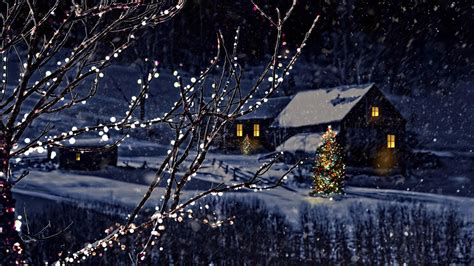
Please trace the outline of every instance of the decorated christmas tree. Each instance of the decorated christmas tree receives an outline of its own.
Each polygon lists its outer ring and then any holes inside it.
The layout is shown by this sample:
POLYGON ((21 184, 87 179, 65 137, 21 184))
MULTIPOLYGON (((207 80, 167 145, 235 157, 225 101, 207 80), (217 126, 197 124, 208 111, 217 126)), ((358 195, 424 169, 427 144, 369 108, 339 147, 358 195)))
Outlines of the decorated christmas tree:
POLYGON ((330 125, 322 137, 322 144, 317 150, 314 171, 314 189, 312 193, 316 195, 329 194, 339 194, 343 193, 343 183, 345 176, 345 167, 342 155, 342 149, 336 141, 336 132, 332 130, 330 125))
POLYGON ((248 135, 246 135, 241 144, 241 152, 246 155, 250 154, 252 150, 252 144, 250 139, 248 135))

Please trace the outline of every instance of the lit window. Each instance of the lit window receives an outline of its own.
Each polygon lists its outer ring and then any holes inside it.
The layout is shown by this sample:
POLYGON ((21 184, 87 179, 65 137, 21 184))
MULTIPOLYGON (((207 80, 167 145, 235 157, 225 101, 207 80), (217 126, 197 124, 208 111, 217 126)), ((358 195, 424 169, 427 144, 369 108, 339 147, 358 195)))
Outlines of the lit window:
POLYGON ((387 136, 387 148, 395 148, 395 135, 389 134, 387 136))
POLYGON ((75 159, 77 160, 75 161, 80 161, 81 159, 81 154, 80 153, 76 153, 75 159))
POLYGON ((254 124, 253 129, 253 136, 255 137, 259 137, 260 135, 260 128, 259 124, 254 124))
POLYGON ((371 109, 371 116, 374 117, 378 117, 379 115, 379 107, 373 106, 371 109))
POLYGON ((243 135, 243 124, 237 124, 237 129, 236 133, 237 137, 242 137, 243 135))

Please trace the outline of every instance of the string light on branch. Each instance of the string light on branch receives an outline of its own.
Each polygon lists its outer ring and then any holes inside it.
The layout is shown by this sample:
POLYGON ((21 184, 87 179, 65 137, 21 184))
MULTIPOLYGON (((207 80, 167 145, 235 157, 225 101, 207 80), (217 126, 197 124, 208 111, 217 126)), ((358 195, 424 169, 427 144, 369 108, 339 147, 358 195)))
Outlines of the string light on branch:
MULTIPOLYGON (((46 137, 42 143, 37 143, 35 139, 24 149, 19 148, 18 153, 37 151, 45 146, 61 145, 61 141, 73 144, 80 135, 86 132, 93 132, 104 138, 108 138, 109 129, 113 128, 118 130, 149 126, 158 123, 165 123, 176 130, 175 141, 169 151, 169 167, 164 169, 173 175, 176 169, 170 166, 173 164, 182 167, 177 163, 187 140, 191 143, 192 153, 196 147, 196 155, 192 155, 197 163, 193 163, 181 180, 185 182, 195 175, 206 157, 206 153, 218 132, 231 121, 260 107, 279 87, 295 60, 280 65, 282 58, 278 51, 272 56, 271 67, 265 69, 261 79, 254 86, 249 89, 249 93, 240 90, 240 84, 236 81, 212 81, 212 93, 201 93, 209 88, 205 81, 210 72, 217 69, 232 78, 241 75, 237 62, 238 58, 236 51, 229 52, 224 56, 218 54, 211 62, 210 70, 202 70, 200 76, 190 78, 191 84, 185 84, 187 79, 182 79, 176 69, 173 73, 177 80, 172 84, 181 97, 168 112, 148 120, 140 120, 133 117, 136 106, 148 95, 146 90, 132 98, 124 117, 111 117, 110 121, 101 125, 82 128, 76 127, 69 131, 46 137), (249 103, 259 88, 265 91, 265 97, 258 97, 256 103, 247 110, 243 106, 249 103), (211 122, 209 128, 210 133, 202 134, 202 121, 209 118, 211 122), (231 94, 238 95, 233 104, 227 105, 226 100, 231 94), (271 84, 266 83, 265 79, 269 80, 271 84), (211 99, 206 98, 212 94, 211 99), (200 94, 206 96, 200 98, 200 94), (197 138, 192 137, 199 134, 197 138)), ((227 184, 199 194, 189 202, 178 200, 169 204, 173 209, 167 211, 159 209, 164 213, 157 220, 152 216, 151 220, 147 218, 145 224, 137 226, 133 225, 138 213, 131 213, 129 217, 130 226, 120 225, 115 226, 110 230, 106 231, 107 236, 93 244, 86 246, 79 251, 68 256, 67 262, 79 262, 97 254, 99 250, 105 251, 109 249, 118 248, 125 251, 129 246, 123 240, 133 235, 137 236, 149 234, 154 242, 161 232, 169 228, 167 221, 185 222, 185 219, 198 219, 191 209, 185 209, 190 205, 194 205, 196 201, 210 196, 215 197, 221 197, 225 191, 235 191, 245 189, 260 191, 274 187, 270 184, 257 185, 257 181, 262 182, 260 170, 252 180, 241 184, 227 184)), ((103 77, 103 64, 108 64, 111 57, 116 58, 127 47, 121 47, 108 55, 102 60, 85 65, 88 71, 94 72, 94 84, 99 83, 98 78, 103 77)), ((144 22, 143 26, 161 18, 158 13, 147 17, 136 18, 136 30, 144 22)), ((137 81, 142 89, 147 88, 152 77, 156 78, 160 75, 155 70, 137 81)), ((222 220, 206 217, 202 222, 213 227, 218 227, 223 224, 222 220)), ((69 62, 74 65, 81 53, 79 48, 65 62, 61 67, 67 67, 69 62)), ((163 12, 169 14, 176 12, 175 7, 167 7, 163 12)), ((67 105, 71 95, 66 93, 61 104, 67 105)), ((41 82, 33 89, 44 90, 45 82, 41 82)), ((237 29, 234 44, 234 49, 237 45, 239 29, 237 29)), ((286 178, 286 174, 273 185, 279 185, 286 178)), ((163 204, 171 197, 163 195, 161 199, 163 204)), ((201 206, 205 210, 213 209, 208 204, 201 206)), ((140 259, 150 254, 144 250, 140 259)), ((82 73, 78 76, 85 79, 87 74, 82 73)), ((223 43, 223 39, 219 39, 218 48, 223 43)), ((55 70, 53 75, 55 79, 59 75, 55 70)), ((167 178, 170 184, 174 184, 174 180, 167 178)), ((94 15, 105 14, 103 10, 94 15)), ((185 160, 184 165, 193 160, 185 160)), ((150 186, 150 196, 154 188, 150 186)), ((129 36, 133 38, 134 29, 129 36)), ((178 190, 176 197, 181 196, 178 190)), ((180 3, 176 9, 182 8, 180 3)), ((144 203, 148 199, 144 195, 144 203)), ((80 16, 83 11, 77 11, 80 16)), ((283 26, 276 24, 277 28, 283 26)), ((50 77, 48 82, 54 79, 50 77)), ((49 86, 55 85, 51 82, 49 86)))

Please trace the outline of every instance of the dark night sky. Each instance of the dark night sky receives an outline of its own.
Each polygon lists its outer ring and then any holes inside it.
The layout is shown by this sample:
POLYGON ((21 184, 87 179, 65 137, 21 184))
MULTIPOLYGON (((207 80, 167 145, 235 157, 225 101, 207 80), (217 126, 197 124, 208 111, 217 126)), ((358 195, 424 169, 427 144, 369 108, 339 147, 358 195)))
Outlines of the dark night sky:
MULTIPOLYGON (((374 81, 390 83, 390 88, 396 93, 406 93, 402 87, 417 85, 434 86, 446 79, 462 79, 469 76, 472 50, 472 32, 469 25, 473 25, 471 4, 467 1, 441 1, 437 0, 407 1, 360 1, 356 0, 342 1, 316 1, 305 0, 299 1, 292 17, 284 28, 285 40, 292 49, 300 40, 316 14, 322 15, 317 27, 303 54, 303 61, 322 67, 319 75, 325 76, 324 82, 315 77, 315 83, 321 86, 327 86, 359 82, 353 74, 356 62, 362 58, 362 68, 375 68, 369 79, 368 75, 362 75, 361 82, 374 81), (346 77, 334 73, 334 67, 339 68, 341 61, 346 69, 346 77)), ((152 42, 161 47, 154 52, 167 66, 181 64, 188 67, 205 63, 214 51, 216 31, 221 30, 230 42, 237 26, 241 26, 240 56, 243 62, 251 64, 259 64, 271 51, 274 32, 269 23, 254 10, 250 1, 210 0, 195 0, 189 2, 181 14, 173 20, 149 32, 159 34, 152 42)), ((288 8, 290 1, 260 1, 256 2, 269 14, 276 14, 273 8, 278 7, 283 11, 288 8)))

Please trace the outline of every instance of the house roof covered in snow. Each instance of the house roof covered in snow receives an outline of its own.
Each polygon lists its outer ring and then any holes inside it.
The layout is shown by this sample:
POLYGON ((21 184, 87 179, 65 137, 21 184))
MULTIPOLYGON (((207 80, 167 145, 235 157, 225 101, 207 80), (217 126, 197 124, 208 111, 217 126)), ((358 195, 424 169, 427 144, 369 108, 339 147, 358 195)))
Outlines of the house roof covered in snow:
MULTIPOLYGON (((238 118, 237 120, 262 119, 273 119, 278 116, 278 115, 283 109, 290 101, 292 97, 274 97, 270 98, 269 97, 267 102, 262 102, 260 106, 250 113, 238 118)), ((248 110, 249 107, 256 104, 260 99, 251 99, 244 105, 243 110, 248 110)))
POLYGON ((275 120, 272 126, 283 127, 281 128, 301 127, 341 121, 360 100, 375 84, 366 84, 364 85, 356 85, 344 86, 328 89, 313 90, 303 91, 296 94, 285 108, 283 109, 275 120))
POLYGON ((116 142, 110 139, 105 140, 101 138, 83 138, 81 139, 76 139, 73 141, 65 141, 62 143, 64 147, 102 147, 107 145, 111 145, 115 143, 116 142))

